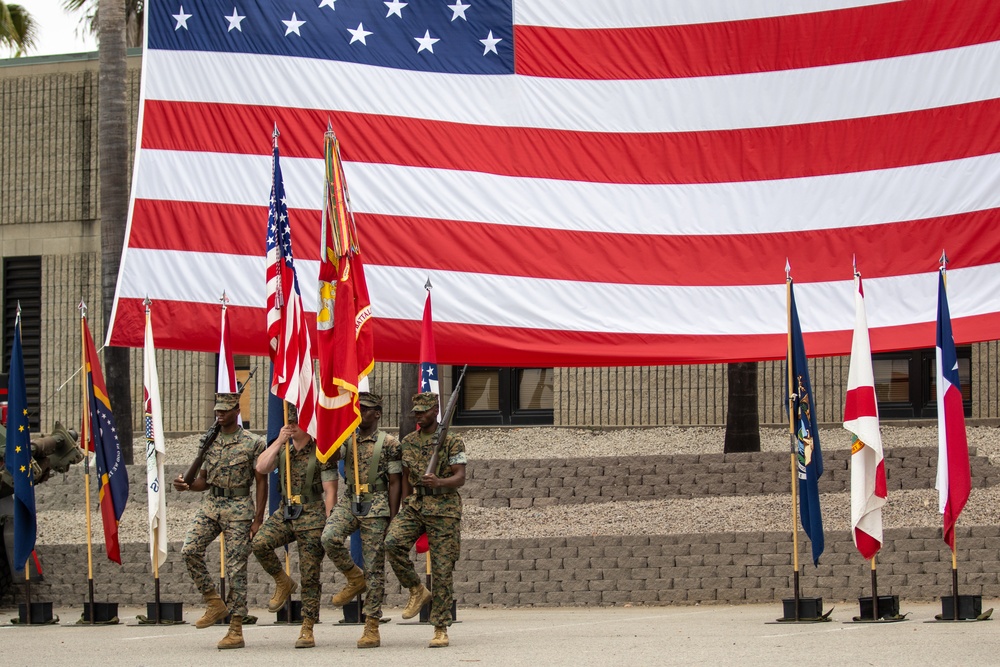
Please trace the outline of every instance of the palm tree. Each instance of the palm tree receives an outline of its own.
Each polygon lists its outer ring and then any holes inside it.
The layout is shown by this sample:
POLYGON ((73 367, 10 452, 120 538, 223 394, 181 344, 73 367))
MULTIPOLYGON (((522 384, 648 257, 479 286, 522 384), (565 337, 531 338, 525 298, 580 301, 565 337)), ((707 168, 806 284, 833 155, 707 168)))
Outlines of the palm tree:
MULTIPOLYGON (((125 34, 127 47, 140 47, 143 43, 144 8, 144 0, 124 0, 125 8, 125 34)), ((81 11, 86 11, 81 22, 90 33, 99 35, 99 8, 103 3, 98 0, 63 0, 63 7, 68 11, 74 13, 81 11)))
MULTIPOLYGON (((123 0, 98 0, 99 18, 97 23, 99 43, 98 114, 98 139, 102 266, 102 301, 105 332, 109 324, 124 238, 129 194, 128 145, 129 126, 126 110, 126 9, 123 0)), ((128 464, 133 462, 133 431, 130 380, 130 357, 128 348, 106 347, 105 352, 105 367, 109 397, 115 410, 123 457, 128 464)))
POLYGON ((0 0, 0 45, 8 47, 14 52, 15 57, 21 56, 29 49, 34 47, 38 32, 38 26, 29 12, 22 5, 8 3, 0 0))

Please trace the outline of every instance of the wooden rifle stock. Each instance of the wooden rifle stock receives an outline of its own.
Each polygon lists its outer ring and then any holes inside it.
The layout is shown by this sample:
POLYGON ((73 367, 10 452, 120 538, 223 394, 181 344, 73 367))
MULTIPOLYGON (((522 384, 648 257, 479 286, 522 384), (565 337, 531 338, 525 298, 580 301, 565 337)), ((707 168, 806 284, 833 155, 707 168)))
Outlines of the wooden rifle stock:
POLYGON ((468 365, 466 364, 463 369, 450 397, 440 424, 434 435, 434 447, 425 472, 426 475, 435 474, 438 466, 440 447, 445 438, 450 427, 450 423, 457 406, 457 401, 468 365))
MULTIPOLYGON (((221 426, 217 419, 202 437, 198 452, 194 460, 189 468, 183 476, 183 482, 189 486, 192 485, 202 466, 208 450, 217 438, 219 434, 221 426)), ((241 397, 243 392, 257 370, 254 367, 249 374, 246 380, 237 392, 237 400, 241 397)))

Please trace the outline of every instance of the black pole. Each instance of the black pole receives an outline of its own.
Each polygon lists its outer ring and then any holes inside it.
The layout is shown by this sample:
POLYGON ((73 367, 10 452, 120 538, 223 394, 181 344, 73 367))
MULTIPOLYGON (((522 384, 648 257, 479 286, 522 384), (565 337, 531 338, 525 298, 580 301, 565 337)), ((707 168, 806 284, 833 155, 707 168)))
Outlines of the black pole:
POLYGON ((94 590, 94 581, 91 576, 88 580, 89 598, 90 624, 95 624, 95 613, 94 590))
POLYGON ((794 619, 797 623, 800 619, 800 611, 799 607, 800 595, 799 572, 796 568, 794 572, 793 580, 794 584, 793 587, 794 605, 795 609, 794 614, 794 619))
POLYGON ((959 620, 959 605, 958 582, 958 574, 957 567, 953 567, 952 570, 953 603, 953 620, 959 620))
POLYGON ((873 620, 879 620, 880 617, 878 604, 877 577, 876 570, 873 562, 873 566, 871 570, 872 594, 872 598, 873 620))
POLYGON ((28 569, 29 565, 26 563, 25 568, 26 566, 26 625, 32 625, 32 615, 31 594, 30 577, 28 574, 28 569))
POLYGON ((154 601, 155 606, 154 621, 158 626, 161 622, 160 599, 160 581, 158 577, 155 580, 154 596, 155 602, 154 601))

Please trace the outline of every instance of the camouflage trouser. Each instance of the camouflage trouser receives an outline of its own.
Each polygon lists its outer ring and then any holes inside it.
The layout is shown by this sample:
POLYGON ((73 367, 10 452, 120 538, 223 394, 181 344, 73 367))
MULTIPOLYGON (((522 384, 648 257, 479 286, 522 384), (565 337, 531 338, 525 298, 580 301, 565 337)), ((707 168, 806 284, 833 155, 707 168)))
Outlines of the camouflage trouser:
POLYGON ((421 533, 427 532, 431 556, 432 598, 429 620, 434 627, 451 625, 453 619, 451 613, 453 598, 453 570, 460 553, 460 518, 429 516, 425 517, 408 505, 404 505, 391 523, 385 541, 386 555, 398 580, 406 588, 411 588, 421 583, 412 563, 409 558, 409 551, 421 533))
POLYGON ((367 588, 363 612, 367 617, 381 618, 385 587, 385 561, 384 540, 389 521, 389 517, 367 517, 360 519, 352 514, 347 506, 339 504, 331 511, 322 534, 322 543, 327 554, 341 572, 346 573, 356 566, 344 544, 345 538, 360 529, 365 577, 367 588))
POLYGON ((302 615, 304 619, 318 620, 321 591, 320 573, 324 553, 321 541, 322 528, 296 530, 291 522, 284 521, 280 510, 267 518, 252 542, 252 551, 266 573, 273 576, 284 568, 275 553, 276 549, 295 541, 298 547, 302 607, 302 615))
MULTIPOLYGON (((247 563, 250 551, 250 532, 251 520, 230 519, 225 509, 219 510, 217 502, 203 504, 198 510, 185 537, 182 553, 187 569, 200 593, 205 594, 216 591, 215 579, 208 572, 205 556, 206 549, 221 532, 224 536, 226 568, 229 580, 226 603, 230 612, 240 617, 247 614, 247 563)), ((246 514, 241 512, 236 512, 237 516, 246 514)))

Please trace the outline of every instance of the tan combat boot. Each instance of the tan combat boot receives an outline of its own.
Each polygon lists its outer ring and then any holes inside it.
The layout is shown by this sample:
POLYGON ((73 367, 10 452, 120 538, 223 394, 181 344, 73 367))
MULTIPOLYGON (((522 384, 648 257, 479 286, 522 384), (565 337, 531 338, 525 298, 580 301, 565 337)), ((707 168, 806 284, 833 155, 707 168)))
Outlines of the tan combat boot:
POLYGON ((268 604, 268 610, 273 613, 279 611, 288 599, 298 588, 298 584, 283 571, 279 571, 277 574, 273 575, 276 585, 275 591, 268 604))
POLYGON ((225 604, 217 592, 213 590, 209 593, 205 593, 203 597, 207 605, 205 613, 195 623, 195 627, 199 629, 207 628, 213 625, 218 621, 225 618, 229 612, 225 604))
POLYGON ((434 635, 429 644, 429 648, 445 647, 449 646, 449 641, 447 633, 447 626, 437 626, 434 631, 434 635))
POLYGON ((380 647, 380 639, 379 630, 380 620, 372 617, 366 617, 365 628, 362 637, 358 640, 357 645, 358 649, 380 647))
POLYGON ((347 583, 343 589, 333 596, 331 603, 336 606, 343 606, 349 603, 356 596, 367 589, 364 572, 356 564, 352 569, 346 573, 347 583))
POLYGON ((217 645, 217 649, 233 649, 244 648, 245 644, 242 631, 243 619, 241 615, 234 614, 227 634, 217 645))
POLYGON ((311 648, 315 647, 315 643, 313 631, 314 622, 312 619, 304 618, 301 627, 300 634, 295 644, 295 648, 311 648))
POLYGON ((418 615, 421 609, 432 597, 431 593, 423 584, 419 584, 409 589, 410 596, 402 615, 402 619, 408 619, 418 615))

